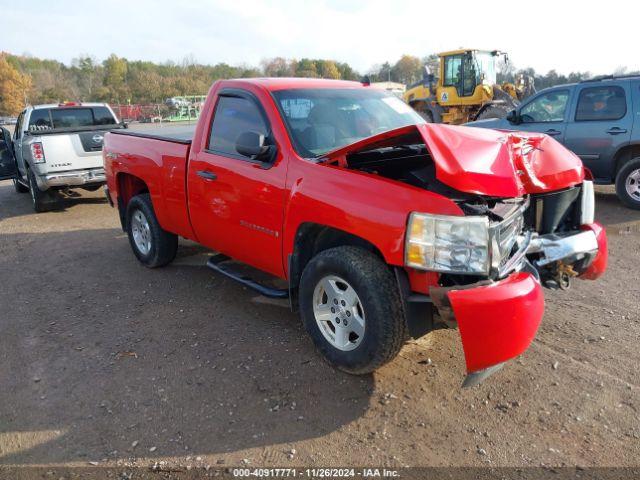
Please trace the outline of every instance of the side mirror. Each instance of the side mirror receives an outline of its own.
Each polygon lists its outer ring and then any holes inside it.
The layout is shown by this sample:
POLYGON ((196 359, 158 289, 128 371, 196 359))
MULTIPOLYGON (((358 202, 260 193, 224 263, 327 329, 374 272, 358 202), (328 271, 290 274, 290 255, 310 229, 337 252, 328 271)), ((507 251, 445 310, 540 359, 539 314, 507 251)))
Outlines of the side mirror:
POLYGON ((519 116, 516 110, 511 110, 507 115, 506 117, 507 121, 508 121, 513 124, 517 124, 521 123, 520 117, 519 116))
POLYGON ((255 131, 246 131, 238 136, 235 147, 237 152, 241 155, 258 160, 268 159, 272 151, 272 147, 268 145, 265 145, 265 136, 255 131))

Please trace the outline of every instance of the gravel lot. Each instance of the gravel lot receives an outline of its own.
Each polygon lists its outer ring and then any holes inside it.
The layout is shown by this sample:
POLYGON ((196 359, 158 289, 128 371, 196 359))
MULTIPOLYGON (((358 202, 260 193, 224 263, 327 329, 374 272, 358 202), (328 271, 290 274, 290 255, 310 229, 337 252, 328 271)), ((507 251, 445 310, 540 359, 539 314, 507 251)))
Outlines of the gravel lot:
POLYGON ((208 251, 183 240, 176 261, 167 268, 151 271, 136 263, 113 209, 104 202, 101 191, 66 200, 62 211, 34 214, 27 195, 15 193, 10 182, 0 182, 0 465, 150 465, 159 460, 182 466, 482 466, 638 466, 640 457, 639 293, 640 213, 621 207, 609 187, 597 194, 598 219, 609 228, 610 270, 599 282, 576 282, 570 291, 546 291, 547 311, 536 341, 528 351, 477 388, 460 390, 464 369, 458 331, 439 331, 406 346, 398 359, 372 376, 355 377, 335 371, 319 358, 296 316, 281 304, 263 299, 241 286, 209 271, 204 265, 208 251))

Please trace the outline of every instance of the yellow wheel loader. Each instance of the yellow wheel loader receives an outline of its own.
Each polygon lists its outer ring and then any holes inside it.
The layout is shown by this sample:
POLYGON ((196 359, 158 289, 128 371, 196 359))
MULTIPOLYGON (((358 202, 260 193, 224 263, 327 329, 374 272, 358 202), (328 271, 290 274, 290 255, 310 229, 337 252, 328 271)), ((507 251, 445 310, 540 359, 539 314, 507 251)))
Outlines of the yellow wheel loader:
POLYGON ((504 61, 509 61, 505 53, 498 51, 487 51, 467 49, 439 53, 439 72, 437 76, 426 70, 423 80, 410 86, 404 95, 404 100, 418 112, 427 122, 454 124, 460 124, 484 118, 501 118, 516 107, 521 99, 535 92, 532 79, 520 75, 516 84, 510 83, 496 84, 496 59, 501 56, 504 61))

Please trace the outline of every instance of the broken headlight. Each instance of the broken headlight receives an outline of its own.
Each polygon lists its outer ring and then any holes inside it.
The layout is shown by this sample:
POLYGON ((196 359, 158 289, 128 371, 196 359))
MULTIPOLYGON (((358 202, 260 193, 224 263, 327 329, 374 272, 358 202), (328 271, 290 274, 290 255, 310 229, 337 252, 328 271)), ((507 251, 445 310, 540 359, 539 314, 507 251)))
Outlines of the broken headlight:
POLYGON ((489 219, 484 216, 468 216, 464 217, 435 215, 413 212, 410 216, 406 237, 405 252, 405 262, 407 266, 433 271, 464 274, 488 274, 490 265, 489 243, 489 219))

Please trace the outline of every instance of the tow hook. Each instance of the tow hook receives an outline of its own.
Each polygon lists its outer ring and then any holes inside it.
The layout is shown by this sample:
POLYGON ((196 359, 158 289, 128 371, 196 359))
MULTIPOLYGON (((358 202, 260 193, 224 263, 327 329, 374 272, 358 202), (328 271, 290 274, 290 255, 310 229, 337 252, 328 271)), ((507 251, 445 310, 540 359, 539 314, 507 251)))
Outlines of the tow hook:
POLYGON ((560 261, 559 260, 556 264, 555 272, 553 276, 545 281, 545 286, 548 288, 566 290, 570 289, 572 278, 577 276, 578 274, 573 268, 572 264, 566 264, 560 261))

